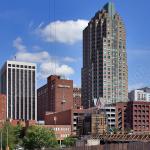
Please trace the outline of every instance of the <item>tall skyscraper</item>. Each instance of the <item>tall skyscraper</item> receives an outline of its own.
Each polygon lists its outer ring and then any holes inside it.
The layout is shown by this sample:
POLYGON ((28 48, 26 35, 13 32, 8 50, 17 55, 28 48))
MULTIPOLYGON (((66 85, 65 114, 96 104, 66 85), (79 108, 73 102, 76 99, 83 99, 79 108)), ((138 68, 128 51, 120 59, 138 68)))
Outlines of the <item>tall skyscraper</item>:
POLYGON ((36 65, 32 63, 21 62, 13 61, 7 61, 1 69, 0 74, 0 89, 1 93, 5 94, 7 98, 7 118, 12 119, 32 120, 36 120, 37 118, 37 104, 36 85, 36 65))
POLYGON ((88 24, 88 26, 84 29, 83 34, 83 57, 82 80, 82 100, 84 108, 93 107, 93 98, 103 98, 106 103, 114 103, 122 101, 128 101, 128 68, 127 64, 126 43, 126 34, 124 24, 120 16, 116 11, 113 3, 109 2, 103 7, 101 11, 98 11, 88 24))

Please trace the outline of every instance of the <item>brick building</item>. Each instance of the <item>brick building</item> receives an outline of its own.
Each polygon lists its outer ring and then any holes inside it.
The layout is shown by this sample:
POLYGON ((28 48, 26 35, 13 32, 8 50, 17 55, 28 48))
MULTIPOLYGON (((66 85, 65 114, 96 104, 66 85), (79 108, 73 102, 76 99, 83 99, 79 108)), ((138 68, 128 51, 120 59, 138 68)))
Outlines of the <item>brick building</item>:
POLYGON ((101 114, 92 114, 91 119, 91 131, 92 135, 103 134, 107 132, 107 126, 106 115, 103 113, 99 113, 101 114))
POLYGON ((7 119, 7 115, 6 117, 7 113, 7 109, 6 96, 2 94, 0 94, 0 122, 2 122, 6 120, 7 119))
POLYGON ((73 88, 73 108, 76 109, 80 109, 82 107, 81 104, 81 88, 73 88))
POLYGON ((38 120, 44 120, 45 113, 48 112, 58 112, 66 110, 73 108, 73 82, 74 81, 65 79, 60 76, 54 75, 52 75, 47 78, 47 84, 38 89, 37 94, 38 94, 37 99, 37 106, 38 120))
MULTIPOLYGON (((123 132, 127 132, 131 129, 134 133, 150 133, 150 102, 138 101, 131 101, 127 102, 119 102, 113 105, 109 106, 102 110, 105 114, 107 122, 107 128, 109 132, 112 128, 112 130, 116 128, 123 132)), ((98 122, 103 122, 105 117, 100 115, 96 116, 94 116, 95 110, 95 108, 91 109, 72 109, 61 112, 53 113, 47 113, 45 116, 45 124, 48 125, 71 125, 71 133, 74 135, 79 135, 95 134, 94 125, 96 125, 96 121, 93 119, 96 119, 103 120, 98 122)), ((99 132, 102 133, 101 131, 104 131, 105 128, 104 128, 99 132)), ((102 126, 105 127, 105 126, 106 125, 102 126)))
POLYGON ((118 102, 120 103, 116 103, 115 108, 116 108, 115 111, 115 120, 116 128, 121 130, 122 132, 126 131, 124 130, 130 126, 127 124, 127 103, 125 102, 118 102))
MULTIPOLYGON (((105 114, 107 118, 107 129, 110 131, 116 128, 123 132, 129 132, 130 130, 134 132, 135 133, 150 133, 150 102, 142 101, 131 101, 127 102, 119 102, 110 106, 106 106, 104 110, 105 114)), ((82 122, 81 126, 80 127, 81 134, 88 134, 92 133, 91 127, 92 117, 91 113, 93 113, 93 111, 89 112, 84 114, 86 115, 80 117, 80 122, 82 122)))
POLYGON ((57 140, 61 141, 59 140, 65 140, 63 139, 71 135, 71 125, 42 125, 42 127, 50 129, 53 129, 55 133, 57 140))
POLYGON ((142 133, 146 132, 150 132, 150 102, 134 101, 135 102, 130 102, 128 103, 127 114, 127 119, 128 117, 127 121, 129 125, 130 128, 135 132, 142 132, 142 133))
POLYGON ((37 90, 37 120, 43 120, 45 114, 45 110, 46 111, 50 110, 49 102, 50 104, 48 97, 48 88, 47 84, 41 87, 37 90))
POLYGON ((150 102, 142 101, 130 101, 127 103, 117 103, 116 106, 116 128, 118 128, 122 130, 122 131, 126 131, 128 129, 134 130, 132 131, 136 133, 140 133, 149 132, 150 134, 150 102))
POLYGON ((45 125, 71 125, 71 131, 72 135, 76 135, 80 133, 79 132, 78 125, 80 125, 79 118, 80 117, 84 115, 85 111, 84 109, 69 109, 71 110, 66 110, 61 112, 47 113, 45 116, 45 125))

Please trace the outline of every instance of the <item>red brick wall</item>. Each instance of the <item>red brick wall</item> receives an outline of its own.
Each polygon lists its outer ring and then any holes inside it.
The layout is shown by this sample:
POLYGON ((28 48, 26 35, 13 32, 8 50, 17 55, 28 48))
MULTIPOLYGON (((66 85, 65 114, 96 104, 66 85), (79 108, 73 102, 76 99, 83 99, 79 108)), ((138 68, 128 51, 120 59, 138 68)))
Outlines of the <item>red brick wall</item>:
POLYGON ((55 112, 57 112, 67 110, 73 108, 73 81, 71 80, 56 80, 55 89, 55 112), (61 84, 62 85, 68 86, 68 88, 60 88, 61 84), (64 99, 67 101, 64 104, 62 103, 63 97, 64 95, 64 99))
POLYGON ((130 102, 129 101, 128 106, 130 110, 131 111, 128 111, 129 120, 129 124, 130 124, 132 129, 136 132, 150 132, 150 102, 136 101, 132 102, 130 102))
POLYGON ((37 119, 40 120, 44 120, 45 112, 48 111, 49 111, 49 106, 48 108, 49 104, 48 106, 49 102, 48 96, 48 92, 47 89, 48 91, 47 85, 44 86, 38 89, 37 94, 37 119))
POLYGON ((118 117, 119 112, 121 114, 122 124, 122 129, 129 128, 133 130, 135 132, 150 132, 150 102, 140 101, 130 101, 127 103, 117 103, 116 106, 116 127, 118 128, 118 117))
POLYGON ((50 115, 50 113, 45 115, 45 124, 48 125, 54 125, 55 123, 58 125, 71 125, 72 123, 72 114, 71 110, 69 110, 65 111, 56 113, 51 113, 50 115), (54 116, 56 118, 56 122, 54 120, 54 116))
POLYGON ((7 104, 6 100, 6 96, 1 94, 0 95, 0 121, 5 121, 6 119, 7 113, 6 115, 7 111, 7 106, 6 102, 7 104))
POLYGON ((76 109, 80 109, 82 107, 81 104, 81 88, 73 88, 73 108, 76 109))
POLYGON ((73 81, 71 80, 61 79, 60 76, 51 76, 49 77, 48 78, 48 94, 50 101, 50 112, 57 112, 67 110, 72 108, 73 106, 73 81), (62 100, 65 99, 66 101, 66 102, 62 104, 62 100), (65 85, 65 89, 64 87, 65 85))
POLYGON ((126 127, 126 116, 127 118, 126 113, 127 103, 123 102, 118 102, 120 103, 116 103, 116 128, 120 127, 119 126, 119 121, 118 123, 120 115, 121 117, 121 122, 122 120, 121 127, 122 130, 123 132, 126 127))
POLYGON ((44 86, 38 89, 37 107, 38 111, 38 120, 44 120, 44 116, 46 112, 58 112, 66 110, 73 108, 73 81, 71 80, 61 79, 60 76, 55 76, 53 75, 47 78, 47 84, 44 86), (65 99, 66 101, 66 102, 62 104, 62 100, 65 99), (46 93, 43 92, 45 89, 46 91, 46 93), (63 87, 61 86, 65 86, 65 88, 63 87), (44 93, 42 94, 41 94, 42 92, 44 93))

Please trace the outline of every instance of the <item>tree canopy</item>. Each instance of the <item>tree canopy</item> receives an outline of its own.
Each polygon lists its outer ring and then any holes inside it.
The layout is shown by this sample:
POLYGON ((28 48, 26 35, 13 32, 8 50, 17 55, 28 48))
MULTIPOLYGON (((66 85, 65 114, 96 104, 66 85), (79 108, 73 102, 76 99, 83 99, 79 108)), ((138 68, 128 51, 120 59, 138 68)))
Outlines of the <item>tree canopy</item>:
POLYGON ((66 137, 63 142, 63 143, 66 147, 70 147, 75 145, 76 139, 75 137, 69 136, 70 137, 66 137))
POLYGON ((23 140, 23 146, 27 149, 33 149, 37 148, 41 149, 42 148, 57 147, 58 145, 55 135, 53 130, 46 129, 42 127, 38 126, 32 126, 28 128, 26 132, 25 136, 23 140))
POLYGON ((20 135, 23 129, 22 127, 18 125, 16 126, 12 126, 9 122, 5 122, 2 126, 1 128, 2 136, 2 143, 3 149, 6 149, 7 143, 8 143, 10 149, 14 149, 16 145, 20 143, 21 139, 20 140, 20 135))
MULTIPOLYGON (((9 122, 5 122, 2 126, 0 130, 0 131, 2 134, 2 143, 3 149, 6 149, 8 143, 10 150, 14 149, 19 146, 23 146, 26 149, 35 149, 48 148, 53 147, 51 148, 56 148, 58 145, 54 132, 52 129, 47 129, 41 126, 31 126, 27 128, 27 129, 19 125, 15 126, 12 126, 9 122)), ((1 143, 1 139, 0 141, 1 143)))

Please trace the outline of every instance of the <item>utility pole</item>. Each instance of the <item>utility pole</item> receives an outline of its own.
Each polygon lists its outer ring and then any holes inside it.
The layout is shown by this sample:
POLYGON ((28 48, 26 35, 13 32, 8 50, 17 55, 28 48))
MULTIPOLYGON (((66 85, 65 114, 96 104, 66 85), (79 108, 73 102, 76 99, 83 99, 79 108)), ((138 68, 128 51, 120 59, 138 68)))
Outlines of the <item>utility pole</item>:
POLYGON ((3 149, 2 146, 3 139, 2 138, 2 129, 1 132, 1 150, 3 149))
POLYGON ((6 150, 9 150, 8 141, 8 126, 7 128, 7 145, 6 150))

